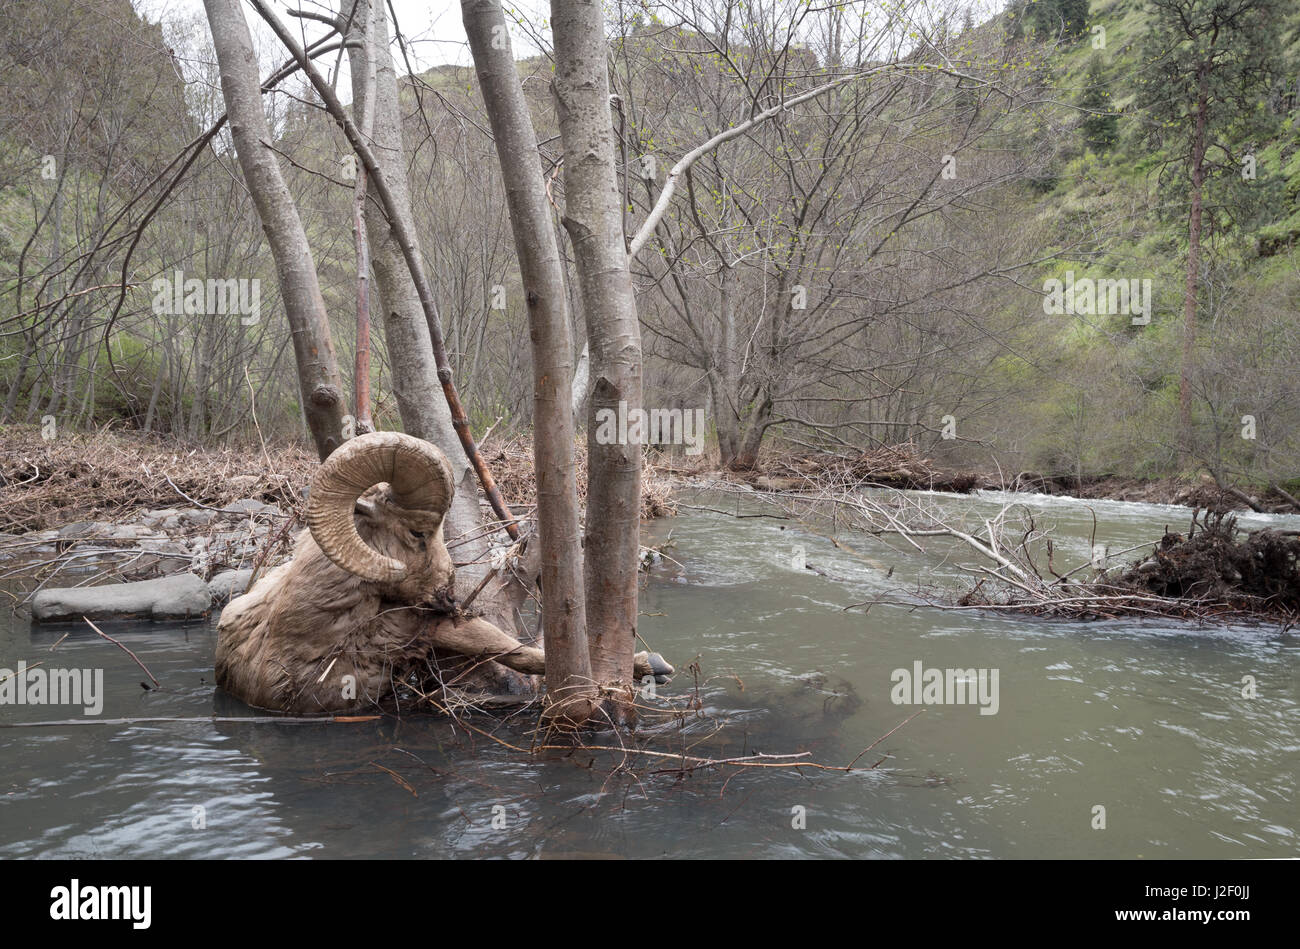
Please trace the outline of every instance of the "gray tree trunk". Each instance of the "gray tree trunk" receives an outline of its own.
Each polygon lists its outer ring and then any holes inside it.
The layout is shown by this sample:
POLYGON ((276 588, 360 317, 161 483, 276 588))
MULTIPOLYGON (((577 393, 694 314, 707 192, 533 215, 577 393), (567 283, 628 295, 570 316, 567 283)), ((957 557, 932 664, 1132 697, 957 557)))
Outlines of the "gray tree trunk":
POLYGON ((534 456, 537 487, 546 683, 552 716, 580 724, 591 715, 595 693, 586 629, 574 448, 574 429, 570 381, 573 376, 573 351, 563 269, 545 190, 535 131, 510 47, 503 11, 498 0, 461 0, 462 14, 498 154, 529 316, 534 382, 534 456))
MULTIPOLYGON (((381 303, 394 391, 405 432, 438 445, 452 463, 458 488, 445 527, 447 539, 480 534, 482 523, 474 474, 452 424, 451 416, 439 382, 426 317, 400 245, 386 217, 374 181, 370 181, 365 209, 365 228, 369 240, 376 287, 381 303)), ((382 3, 370 11, 370 0, 357 0, 348 40, 360 40, 366 33, 365 26, 371 15, 370 43, 348 49, 354 101, 354 118, 361 119, 355 103, 361 103, 371 130, 370 146, 394 199, 410 212, 410 196, 395 67, 389 49, 389 26, 382 3), (373 103, 367 101, 366 78, 373 68, 373 103)), ((457 592, 466 596, 487 572, 488 540, 478 538, 453 547, 454 560, 465 565, 457 569, 457 592)), ((344 0, 344 21, 351 5, 344 0)))
POLYGON ((305 230, 274 153, 269 148, 271 136, 262 105, 258 68, 249 30, 237 0, 204 0, 218 61, 223 92, 237 156, 271 248, 295 350, 303 408, 320 458, 325 459, 343 441, 343 389, 324 303, 305 230))
MULTIPOLYGON (((639 325, 623 229, 621 197, 618 188, 607 70, 608 50, 600 4, 591 0, 551 0, 556 69, 554 85, 564 158, 565 226, 573 246, 590 352, 589 464, 585 545, 585 576, 588 634, 594 678, 603 685, 631 684, 638 613, 637 578, 642 446, 601 438, 595 418, 598 411, 642 408, 642 355, 639 325)), ((629 701, 613 711, 623 720, 635 717, 629 701)))

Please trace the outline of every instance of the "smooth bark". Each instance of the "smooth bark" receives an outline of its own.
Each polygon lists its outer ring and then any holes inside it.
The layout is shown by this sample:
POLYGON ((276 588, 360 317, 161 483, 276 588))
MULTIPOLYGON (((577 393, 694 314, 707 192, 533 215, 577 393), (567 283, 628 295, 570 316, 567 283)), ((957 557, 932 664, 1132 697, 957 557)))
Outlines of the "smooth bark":
POLYGON ((1182 439, 1181 449, 1190 455, 1195 449, 1195 434, 1193 430, 1191 406, 1191 377, 1195 355, 1196 326, 1203 197, 1207 140, 1210 65, 1204 62, 1199 68, 1198 91, 1191 157, 1191 190, 1188 234, 1189 240, 1184 302, 1182 362, 1180 375, 1179 414, 1182 439))
MULTIPOLYGON (((594 0, 551 0, 556 68, 554 86, 563 151, 565 212, 563 222, 572 243, 589 344, 591 388, 588 427, 589 468, 585 538, 585 579, 588 631, 593 677, 604 686, 631 684, 638 613, 637 581, 642 453, 640 444, 602 438, 595 420, 600 410, 640 410, 642 399, 642 356, 640 331, 623 230, 607 72, 608 52, 601 9, 594 0)), ((616 719, 631 720, 634 716, 630 701, 621 701, 612 710, 616 719)))
POLYGON ((574 450, 574 427, 570 396, 573 368, 572 345, 563 268, 546 195, 536 135, 510 47, 503 11, 498 0, 461 0, 462 14, 500 163, 529 318, 534 387, 534 456, 537 487, 542 596, 541 608, 546 652, 546 685, 553 715, 577 723, 589 717, 595 692, 587 638, 574 450))
POLYGON ((311 251, 297 209, 270 144, 271 135, 262 106, 260 83, 251 35, 237 0, 205 0, 204 4, 213 37, 232 136, 243 175, 258 212, 272 252, 294 346, 304 413, 320 458, 324 459, 343 442, 343 388, 324 304, 311 251))
MULTIPOLYGON (((438 378, 429 325, 396 232, 385 214, 383 201, 373 177, 367 174, 367 199, 364 209, 364 221, 392 372, 392 385, 405 432, 438 445, 451 461, 459 488, 447 517, 446 533, 449 539, 478 532, 482 522, 469 460, 458 438, 438 378)), ((348 40, 364 40, 348 47, 355 117, 370 127, 369 148, 386 181, 392 200, 410 212, 410 196, 395 67, 389 52, 389 29, 384 7, 358 0, 353 8, 345 1, 340 27, 351 14, 348 40), (367 94, 365 78, 374 74, 373 96, 367 94)), ((475 563, 458 571, 457 588, 463 594, 477 584, 486 570, 487 537, 456 547, 456 560, 475 563)), ((362 163, 357 174, 367 173, 362 163)))
MULTIPOLYGON (((364 214, 367 191, 367 180, 364 166, 356 169, 353 205, 353 226, 357 265, 356 334, 354 369, 354 410, 357 433, 374 431, 370 407, 370 340, 369 274, 370 266, 369 243, 364 214)), ((368 10, 367 16, 357 24, 362 33, 362 47, 366 68, 360 77, 361 95, 353 94, 354 117, 358 120, 363 138, 372 138, 373 110, 367 104, 373 100, 375 87, 374 58, 366 54, 373 28, 368 10)))

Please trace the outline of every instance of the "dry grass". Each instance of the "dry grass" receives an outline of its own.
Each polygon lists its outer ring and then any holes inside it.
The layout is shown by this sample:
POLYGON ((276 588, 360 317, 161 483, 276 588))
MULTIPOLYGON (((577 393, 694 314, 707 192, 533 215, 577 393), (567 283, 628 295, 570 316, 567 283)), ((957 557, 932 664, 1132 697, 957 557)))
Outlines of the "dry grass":
POLYGON ((296 511, 302 502, 301 488, 307 484, 317 464, 315 455, 298 445, 276 445, 254 450, 204 448, 108 431, 60 434, 47 442, 33 426, 6 426, 0 429, 0 533, 21 534, 55 528, 74 522, 92 520, 115 521, 138 516, 139 510, 190 505, 182 493, 195 503, 219 507, 247 497, 279 505, 287 512, 296 511))
MULTIPOLYGON (((278 505, 287 513, 300 512, 302 492, 318 465, 314 453, 298 444, 279 444, 253 449, 210 448, 109 431, 63 434, 45 441, 38 427, 13 425, 0 430, 0 533, 23 534, 90 520, 114 522, 138 517, 140 510, 200 504, 219 507, 247 497, 278 505)), ((525 509, 534 504, 536 487, 530 440, 518 438, 488 442, 482 452, 511 508, 525 509)), ((671 499, 674 478, 696 472, 704 463, 691 467, 673 466, 666 460, 648 461, 643 478, 642 517, 664 517, 676 512, 671 499)), ((586 445, 575 445, 580 501, 586 496, 586 445)))

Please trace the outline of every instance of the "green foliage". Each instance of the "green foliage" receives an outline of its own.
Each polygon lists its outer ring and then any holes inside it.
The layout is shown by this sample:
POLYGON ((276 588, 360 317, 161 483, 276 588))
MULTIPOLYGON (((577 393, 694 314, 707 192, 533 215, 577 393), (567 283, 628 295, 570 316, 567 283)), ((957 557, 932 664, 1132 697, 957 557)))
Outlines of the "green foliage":
POLYGON ((1029 0, 1019 5, 1017 20, 1027 29, 1040 37, 1062 36, 1067 38, 1079 36, 1087 30, 1089 16, 1089 0, 1029 0))
POLYGON ((1100 154, 1109 150, 1115 143, 1117 136, 1118 116, 1112 112, 1111 96, 1105 76, 1104 64, 1100 56, 1094 54, 1089 61, 1086 86, 1079 102, 1080 107, 1089 111, 1084 117, 1081 124, 1084 142, 1087 147, 1100 154))
POLYGON ((1204 119, 1207 144, 1204 161, 1210 175, 1241 172, 1237 157, 1248 144, 1276 132, 1276 121, 1265 104, 1272 79, 1282 62, 1278 37, 1282 30, 1284 6, 1277 0, 1148 0, 1150 15, 1140 46, 1141 69, 1133 76, 1138 105, 1148 116, 1148 144, 1165 149, 1190 164, 1199 115, 1204 119))

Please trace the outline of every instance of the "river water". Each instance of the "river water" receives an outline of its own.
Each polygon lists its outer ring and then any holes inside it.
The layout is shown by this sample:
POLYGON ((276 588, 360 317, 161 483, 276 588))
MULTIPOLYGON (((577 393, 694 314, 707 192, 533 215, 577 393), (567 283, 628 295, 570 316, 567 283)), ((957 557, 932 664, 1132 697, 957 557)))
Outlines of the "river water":
MULTIPOLYGON (((212 688, 212 626, 106 625, 149 667, 165 689, 144 690, 145 675, 124 652, 87 631, 29 626, 20 616, 0 614, 0 665, 103 669, 104 708, 92 717, 75 706, 0 705, 0 840, 0 857, 903 857, 1296 857, 1300 819, 1300 637, 1273 627, 1199 626, 1165 621, 1058 622, 979 611, 946 611, 906 603, 919 590, 968 585, 974 558, 947 541, 926 543, 924 553, 864 535, 840 534, 844 549, 792 522, 683 508, 683 515, 647 524, 643 543, 673 542, 645 582, 641 635, 684 672, 645 704, 665 708, 699 695, 683 723, 647 721, 644 748, 718 758, 808 752, 806 760, 855 770, 680 770, 679 760, 592 752, 527 756, 462 725, 426 716, 346 724, 238 722, 252 713, 212 688), (897 704, 895 670, 911 670, 930 668, 997 672, 996 704, 897 704), (868 747, 923 707, 923 712, 863 755, 868 747), (849 608, 878 596, 905 603, 849 608), (32 725, 70 719, 93 724, 32 725)), ((1056 537, 1056 569, 1085 561, 1095 543, 1114 550, 1158 539, 1166 524, 1185 529, 1190 513, 1184 508, 987 493, 975 498, 931 496, 931 502, 979 521, 1009 502, 1025 506, 1056 537)), ((531 740, 524 716, 514 723, 473 717, 468 724, 525 748, 531 740)), ((1249 516, 1243 524, 1300 526, 1300 518, 1249 516)), ((735 508, 734 500, 687 497, 696 507, 735 508)))

